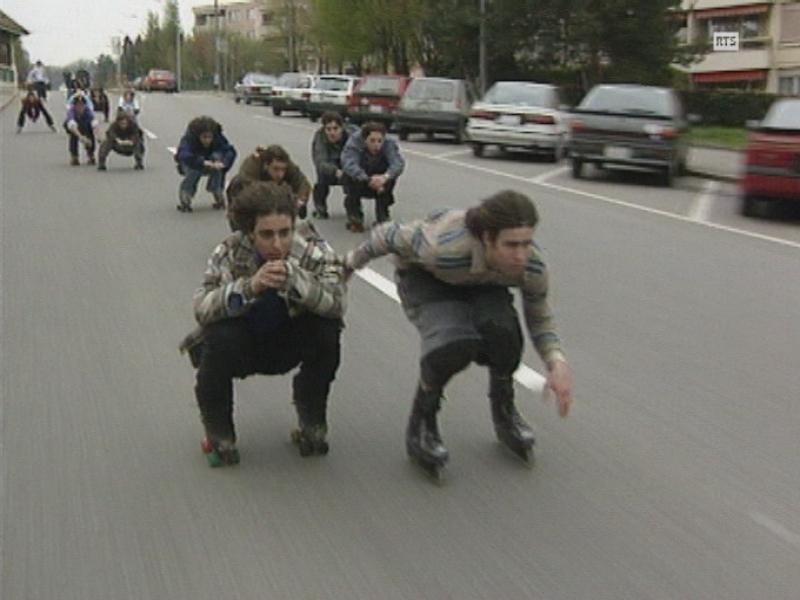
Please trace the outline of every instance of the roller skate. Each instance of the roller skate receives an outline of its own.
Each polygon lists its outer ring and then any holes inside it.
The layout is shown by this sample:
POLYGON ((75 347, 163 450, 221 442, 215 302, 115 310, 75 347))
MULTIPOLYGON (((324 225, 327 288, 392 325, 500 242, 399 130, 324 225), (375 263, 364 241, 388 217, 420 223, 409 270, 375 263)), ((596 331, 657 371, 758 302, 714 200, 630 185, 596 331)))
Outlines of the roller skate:
POLYGON ((214 468, 239 464, 240 460, 239 452, 235 445, 235 442, 228 440, 220 440, 216 441, 206 437, 201 441, 201 448, 207 459, 209 466, 214 468))
POLYGON ((181 212, 192 212, 191 202, 192 198, 188 193, 181 191, 179 195, 179 203, 177 206, 177 210, 181 212))
POLYGON ((514 395, 513 380, 510 376, 504 377, 491 373, 489 393, 493 423, 498 440, 528 464, 532 464, 533 458, 533 448, 535 440, 533 431, 517 410, 514 404, 514 395))
POLYGON ((214 199, 212 206, 213 209, 218 210, 225 208, 225 202, 223 194, 220 192, 213 193, 214 199))
POLYGON ((317 455, 323 456, 328 454, 329 450, 329 445, 326 440, 327 428, 325 424, 308 426, 293 430, 290 435, 292 443, 298 447, 299 452, 302 457, 317 455))
POLYGON ((449 453, 443 443, 439 432, 437 420, 437 413, 440 409, 441 395, 438 390, 426 391, 419 387, 415 398, 406 433, 406 448, 408 457, 436 481, 441 481, 441 471, 448 461, 449 453))

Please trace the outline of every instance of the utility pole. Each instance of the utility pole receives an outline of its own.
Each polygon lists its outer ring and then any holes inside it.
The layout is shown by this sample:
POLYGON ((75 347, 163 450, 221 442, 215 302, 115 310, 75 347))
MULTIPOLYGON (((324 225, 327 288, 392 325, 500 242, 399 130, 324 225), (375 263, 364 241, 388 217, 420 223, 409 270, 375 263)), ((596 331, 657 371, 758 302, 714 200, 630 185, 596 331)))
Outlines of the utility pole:
POLYGON ((294 37, 295 21, 294 4, 294 0, 288 0, 288 13, 289 17, 288 30, 288 37, 289 69, 290 73, 295 71, 295 60, 294 37))
POLYGON ((176 92, 180 92, 182 89, 182 72, 181 49, 181 32, 180 15, 178 1, 176 0, 175 3, 176 12, 178 16, 176 24, 176 36, 175 40, 176 50, 176 92))
POLYGON ((214 29, 215 51, 215 86, 218 92, 221 90, 220 47, 219 28, 219 17, 218 0, 214 0, 214 29))
POLYGON ((479 42, 479 84, 481 96, 485 94, 487 86, 487 70, 486 47, 486 0, 480 0, 479 42))

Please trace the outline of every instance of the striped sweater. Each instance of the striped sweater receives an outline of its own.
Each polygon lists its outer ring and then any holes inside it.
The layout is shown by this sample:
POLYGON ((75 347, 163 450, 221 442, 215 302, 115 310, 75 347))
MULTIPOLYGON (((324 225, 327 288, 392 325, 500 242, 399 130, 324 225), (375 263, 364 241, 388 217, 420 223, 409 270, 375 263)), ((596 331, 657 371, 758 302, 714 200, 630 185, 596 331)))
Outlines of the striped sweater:
POLYGON ((444 210, 435 211, 428 218, 405 224, 387 222, 372 229, 370 238, 347 254, 344 261, 348 268, 359 269, 375 258, 389 254, 393 255, 397 269, 413 266, 421 267, 442 281, 454 285, 500 285, 520 288, 525 320, 530 337, 540 357, 546 362, 565 359, 553 316, 547 300, 548 288, 548 273, 539 248, 532 244, 524 274, 516 277, 500 273, 487 265, 482 242, 474 237, 465 226, 465 210, 444 210))

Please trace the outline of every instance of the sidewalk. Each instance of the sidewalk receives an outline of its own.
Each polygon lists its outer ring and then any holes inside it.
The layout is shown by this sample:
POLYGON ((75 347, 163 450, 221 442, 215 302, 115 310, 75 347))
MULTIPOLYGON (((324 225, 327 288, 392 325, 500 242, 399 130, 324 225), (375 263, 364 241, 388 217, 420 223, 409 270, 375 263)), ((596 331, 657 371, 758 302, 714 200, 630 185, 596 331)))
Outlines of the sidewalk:
POLYGON ((734 182, 738 180, 742 171, 743 152, 698 146, 691 146, 689 150, 687 168, 690 174, 711 179, 734 182))

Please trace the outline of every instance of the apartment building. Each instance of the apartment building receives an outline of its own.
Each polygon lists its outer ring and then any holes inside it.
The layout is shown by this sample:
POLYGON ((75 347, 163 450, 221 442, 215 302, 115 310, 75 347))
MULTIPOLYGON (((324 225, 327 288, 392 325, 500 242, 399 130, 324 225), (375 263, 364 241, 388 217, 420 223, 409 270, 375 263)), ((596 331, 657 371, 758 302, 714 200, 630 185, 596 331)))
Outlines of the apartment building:
POLYGON ((17 82, 18 78, 16 60, 13 48, 13 43, 22 36, 30 34, 27 30, 0 9, 0 107, 4 106, 17 94, 17 82))
MULTIPOLYGON (((266 1, 253 1, 225 3, 220 2, 217 10, 220 30, 228 34, 237 34, 250 39, 260 39, 278 36, 280 32, 278 17, 282 2, 278 0, 266 1)), ((216 26, 214 13, 215 9, 213 5, 193 7, 194 21, 193 33, 213 32, 216 26)))
POLYGON ((800 95, 800 0, 775 0, 756 2, 752 0, 684 0, 682 5, 680 38, 687 43, 711 42, 714 32, 739 32, 740 48, 736 52, 711 51, 703 59, 688 69, 694 85, 699 88, 719 87, 749 89, 791 95, 800 95))

